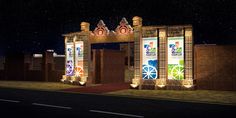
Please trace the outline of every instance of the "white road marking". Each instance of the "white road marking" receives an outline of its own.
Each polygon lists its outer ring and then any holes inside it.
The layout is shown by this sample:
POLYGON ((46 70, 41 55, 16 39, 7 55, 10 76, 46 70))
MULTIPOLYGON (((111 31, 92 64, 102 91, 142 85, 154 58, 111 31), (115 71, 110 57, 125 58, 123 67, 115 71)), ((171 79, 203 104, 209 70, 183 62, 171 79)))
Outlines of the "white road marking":
POLYGON ((59 106, 46 104, 36 103, 32 103, 32 105, 40 106, 49 107, 57 108, 66 109, 73 109, 71 107, 59 106))
POLYGON ((144 118, 144 116, 135 115, 131 114, 127 114, 114 112, 105 111, 97 110, 88 110, 91 112, 101 113, 108 114, 116 115, 123 116, 131 117, 144 118))
POLYGON ((15 103, 19 103, 21 101, 12 100, 4 99, 0 99, 0 101, 9 102, 15 103))

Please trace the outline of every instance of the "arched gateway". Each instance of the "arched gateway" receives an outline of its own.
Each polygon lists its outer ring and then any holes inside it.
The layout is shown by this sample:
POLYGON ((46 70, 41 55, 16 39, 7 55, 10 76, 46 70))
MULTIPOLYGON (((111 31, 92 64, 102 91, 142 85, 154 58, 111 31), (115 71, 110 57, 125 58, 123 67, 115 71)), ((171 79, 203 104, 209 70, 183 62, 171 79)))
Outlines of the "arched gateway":
MULTIPOLYGON (((90 67, 91 63, 91 44, 103 43, 134 42, 134 75, 132 81, 133 82, 129 85, 133 88, 137 88, 141 89, 143 88, 164 89, 194 89, 193 76, 193 46, 192 25, 164 26, 143 26, 141 17, 136 16, 132 18, 133 22, 133 27, 130 26, 125 18, 121 20, 115 31, 110 31, 101 19, 94 31, 90 31, 89 26, 90 24, 86 22, 81 22, 81 31, 67 34, 63 35, 65 38, 65 73, 62 80, 64 82, 68 81, 72 83, 77 81, 81 86, 92 81, 91 79, 94 79, 90 73, 92 67, 90 67)), ((130 61, 128 62, 128 66, 130 66, 130 61)), ((130 60, 130 54, 128 57, 130 60)))

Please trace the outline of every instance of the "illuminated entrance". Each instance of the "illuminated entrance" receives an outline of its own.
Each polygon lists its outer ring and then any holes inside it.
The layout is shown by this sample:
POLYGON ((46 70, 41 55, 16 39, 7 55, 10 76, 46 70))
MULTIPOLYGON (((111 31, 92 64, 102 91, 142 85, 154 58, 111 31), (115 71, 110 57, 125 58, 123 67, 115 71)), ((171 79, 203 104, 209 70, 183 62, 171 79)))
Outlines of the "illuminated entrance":
POLYGON ((133 21, 133 28, 129 25, 125 18, 122 19, 117 27, 114 31, 108 29, 102 20, 98 23, 94 31, 90 31, 89 26, 90 24, 86 22, 81 22, 81 31, 67 34, 63 35, 65 38, 65 51, 66 55, 65 64, 65 74, 62 80, 63 82, 68 81, 72 83, 77 82, 81 85, 91 82, 93 78, 91 72, 92 68, 91 61, 91 44, 108 43, 115 43, 128 42, 128 68, 130 68, 130 53, 132 49, 134 54, 134 58, 133 60, 134 64, 133 69, 134 74, 132 78, 130 86, 133 88, 146 89, 191 89, 194 87, 193 78, 193 48, 192 25, 166 26, 142 26, 142 18, 136 16, 132 19, 133 21), (129 47, 131 42, 133 45, 133 49, 129 47))

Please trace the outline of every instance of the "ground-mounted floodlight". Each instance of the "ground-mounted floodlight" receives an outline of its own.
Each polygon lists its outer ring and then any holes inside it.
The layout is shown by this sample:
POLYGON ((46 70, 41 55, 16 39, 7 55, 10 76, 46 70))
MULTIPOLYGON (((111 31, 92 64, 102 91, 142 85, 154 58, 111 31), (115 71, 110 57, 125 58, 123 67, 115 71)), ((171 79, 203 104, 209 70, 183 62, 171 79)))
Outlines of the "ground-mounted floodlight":
POLYGON ((62 82, 64 83, 67 79, 67 76, 65 75, 63 75, 61 81, 62 82))
POLYGON ((69 81, 72 85, 73 83, 76 79, 76 77, 75 76, 71 76, 71 79, 69 81))
POLYGON ((79 81, 79 84, 82 86, 84 86, 86 82, 84 81, 79 81))
POLYGON ((182 83, 182 86, 188 89, 194 87, 193 82, 193 80, 189 80, 185 79, 182 83))
POLYGON ((87 78, 85 77, 81 77, 79 81, 79 83, 82 87, 83 86, 86 84, 87 78))
POLYGON ((154 86, 157 86, 159 88, 164 88, 166 85, 166 80, 164 79, 157 79, 156 81, 156 85, 154 86))
POLYGON ((136 88, 139 86, 139 79, 132 79, 132 84, 130 84, 131 87, 135 89, 136 88))

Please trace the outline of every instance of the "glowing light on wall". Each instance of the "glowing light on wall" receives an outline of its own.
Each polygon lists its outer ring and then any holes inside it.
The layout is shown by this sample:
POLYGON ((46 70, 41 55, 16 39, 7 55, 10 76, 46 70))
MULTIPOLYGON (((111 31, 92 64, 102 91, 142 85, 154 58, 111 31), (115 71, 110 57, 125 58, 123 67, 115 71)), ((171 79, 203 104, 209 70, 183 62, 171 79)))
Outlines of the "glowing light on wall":
POLYGON ((66 75, 69 76, 73 76, 74 64, 73 52, 74 50, 73 51, 74 48, 73 43, 67 43, 66 46, 66 75))
POLYGON ((182 37, 168 37, 168 79, 179 80, 183 80, 184 78, 184 38, 182 37))
POLYGON ((42 58, 44 56, 41 54, 33 54, 33 57, 36 58, 42 58))
POLYGON ((158 77, 158 70, 157 66, 158 62, 157 57, 157 41, 158 41, 157 37, 149 37, 147 38, 143 38, 143 45, 142 47, 143 53, 142 72, 142 78, 145 79, 157 79, 158 77))

